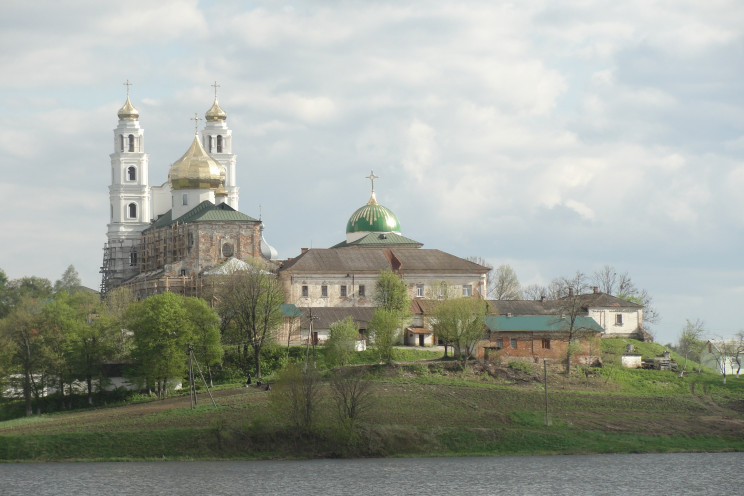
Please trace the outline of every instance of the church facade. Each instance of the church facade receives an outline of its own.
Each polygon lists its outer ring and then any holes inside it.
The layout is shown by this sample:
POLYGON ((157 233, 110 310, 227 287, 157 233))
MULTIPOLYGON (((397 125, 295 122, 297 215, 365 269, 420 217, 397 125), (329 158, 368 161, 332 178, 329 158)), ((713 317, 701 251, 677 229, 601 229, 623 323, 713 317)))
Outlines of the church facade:
POLYGON ((131 287, 139 297, 166 291, 199 296, 205 272, 232 258, 245 261, 255 258, 276 259, 276 251, 263 240, 261 221, 238 211, 239 191, 236 182, 237 157, 232 152, 232 131, 227 125, 227 116, 218 103, 215 84, 215 101, 205 115, 206 124, 199 135, 197 129, 188 150, 170 166, 167 181, 158 186, 150 186, 148 156, 145 152, 144 131, 139 122, 139 113, 131 103, 128 91, 126 102, 118 112, 118 124, 114 131, 114 151, 111 155, 110 215, 102 267, 101 294, 121 286, 131 287))

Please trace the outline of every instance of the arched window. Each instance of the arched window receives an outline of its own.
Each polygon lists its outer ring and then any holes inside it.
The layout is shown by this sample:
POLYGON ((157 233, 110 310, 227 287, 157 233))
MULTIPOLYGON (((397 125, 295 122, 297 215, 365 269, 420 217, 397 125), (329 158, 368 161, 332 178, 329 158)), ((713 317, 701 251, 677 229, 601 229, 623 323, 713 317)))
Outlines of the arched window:
POLYGON ((113 219, 113 204, 111 204, 110 207, 110 218, 113 219))
POLYGON ((130 181, 135 181, 136 179, 136 169, 134 166, 130 166, 127 170, 127 174, 129 182, 130 181))
POLYGON ((217 138, 217 153, 222 153, 223 144, 223 140, 221 135, 218 135, 217 138))
POLYGON ((134 137, 131 133, 128 137, 128 141, 129 147, 128 151, 130 152, 134 152, 134 137))
POLYGON ((214 137, 210 136, 208 138, 208 149, 209 153, 211 153, 213 148, 213 138, 214 137))
POLYGON ((120 135, 120 151, 124 152, 124 136, 122 135, 120 135))
POLYGON ((188 205, 188 194, 186 193, 185 192, 182 196, 182 204, 184 205, 188 205))
POLYGON ((137 205, 134 203, 130 203, 128 206, 128 217, 131 218, 136 218, 137 216, 137 205))

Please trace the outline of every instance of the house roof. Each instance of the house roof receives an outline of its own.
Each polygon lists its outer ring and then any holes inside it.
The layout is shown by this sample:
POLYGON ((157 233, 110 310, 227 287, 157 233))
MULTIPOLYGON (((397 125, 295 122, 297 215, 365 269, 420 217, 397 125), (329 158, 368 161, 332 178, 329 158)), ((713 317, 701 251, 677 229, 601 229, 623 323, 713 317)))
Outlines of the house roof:
POLYGON ((420 248, 424 244, 419 242, 392 232, 384 233, 373 232, 366 235, 361 238, 351 242, 343 241, 331 247, 332 248, 339 248, 352 246, 367 247, 382 247, 405 246, 409 247, 420 248))
MULTIPOLYGON (((567 331, 569 323, 568 319, 559 317, 556 315, 528 315, 514 316, 492 315, 485 318, 486 326, 492 331, 500 331, 504 332, 515 331, 561 332, 567 331)), ((577 317, 574 324, 574 330, 604 332, 603 328, 592 319, 588 317, 577 317)))
POLYGON ((293 304, 283 303, 285 304, 281 304, 281 311, 283 317, 302 317, 303 315, 302 311, 297 307, 293 304))
POLYGON ((377 272, 390 268, 403 274, 407 272, 426 272, 439 273, 443 272, 470 273, 486 273, 489 269, 478 264, 435 249, 405 248, 375 248, 361 249, 353 247, 348 247, 324 249, 310 249, 296 257, 285 262, 280 270, 284 272, 296 273, 357 272, 377 272))
POLYGON ((495 313, 502 315, 548 315, 556 313, 555 305, 553 300, 547 300, 543 301, 537 300, 488 300, 495 313))
MULTIPOLYGON (((615 296, 600 292, 582 294, 578 295, 578 299, 583 308, 595 308, 599 307, 604 308, 643 308, 643 305, 638 304, 615 296)), ((565 297, 557 301, 564 300, 571 297, 565 297)))
POLYGON ((203 222, 215 221, 226 222, 259 222, 258 220, 240 212, 225 203, 221 203, 216 205, 207 199, 177 219, 172 220, 172 209, 160 216, 144 231, 169 226, 175 222, 180 223, 203 222))
POLYGON ((372 318, 376 309, 373 307, 302 307, 300 310, 304 316, 301 326, 304 330, 309 328, 309 319, 312 311, 313 323, 314 330, 323 329, 329 329, 330 325, 351 316, 355 323, 361 328, 367 328, 369 322, 372 318))
MULTIPOLYGON (((560 299, 554 300, 488 300, 491 305, 499 315, 551 315, 561 312, 570 297, 565 297, 560 299)), ((594 293, 582 294, 577 296, 580 307, 586 311, 590 308, 609 308, 631 310, 643 308, 643 306, 605 293, 598 292, 594 293)))

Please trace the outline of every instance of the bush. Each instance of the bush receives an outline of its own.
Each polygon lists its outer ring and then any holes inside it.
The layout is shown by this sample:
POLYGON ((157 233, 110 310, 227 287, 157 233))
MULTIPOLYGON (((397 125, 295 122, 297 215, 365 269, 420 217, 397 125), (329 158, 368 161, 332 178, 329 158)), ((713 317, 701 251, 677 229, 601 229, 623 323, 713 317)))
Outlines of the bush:
POLYGON ((508 363, 508 367, 516 371, 522 372, 528 374, 534 374, 534 365, 529 363, 518 361, 513 361, 508 363))

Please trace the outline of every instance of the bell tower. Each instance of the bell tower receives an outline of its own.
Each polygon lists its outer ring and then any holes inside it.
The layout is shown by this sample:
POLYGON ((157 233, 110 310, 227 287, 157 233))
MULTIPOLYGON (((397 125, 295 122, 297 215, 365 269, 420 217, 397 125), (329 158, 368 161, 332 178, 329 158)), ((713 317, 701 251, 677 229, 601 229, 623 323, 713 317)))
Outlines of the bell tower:
POLYGON ((227 192, 226 203, 238 211, 239 189, 236 184, 236 155, 232 153, 232 132, 226 122, 226 112, 218 105, 217 90, 220 86, 215 81, 213 85, 215 94, 213 106, 205 113, 206 124, 202 134, 202 145, 212 158, 218 162, 224 169, 225 177, 224 187, 227 192))
POLYGON ((110 154, 111 164, 110 170, 111 182, 109 187, 110 207, 110 218, 107 235, 108 241, 104 248, 104 262, 100 272, 103 274, 101 290, 103 294, 138 273, 137 258, 137 246, 140 233, 149 226, 151 214, 148 162, 148 156, 144 151, 144 132, 139 123, 139 113, 130 101, 129 90, 131 84, 128 80, 124 84, 127 88, 126 102, 118 112, 118 124, 114 131, 114 151, 110 154))

